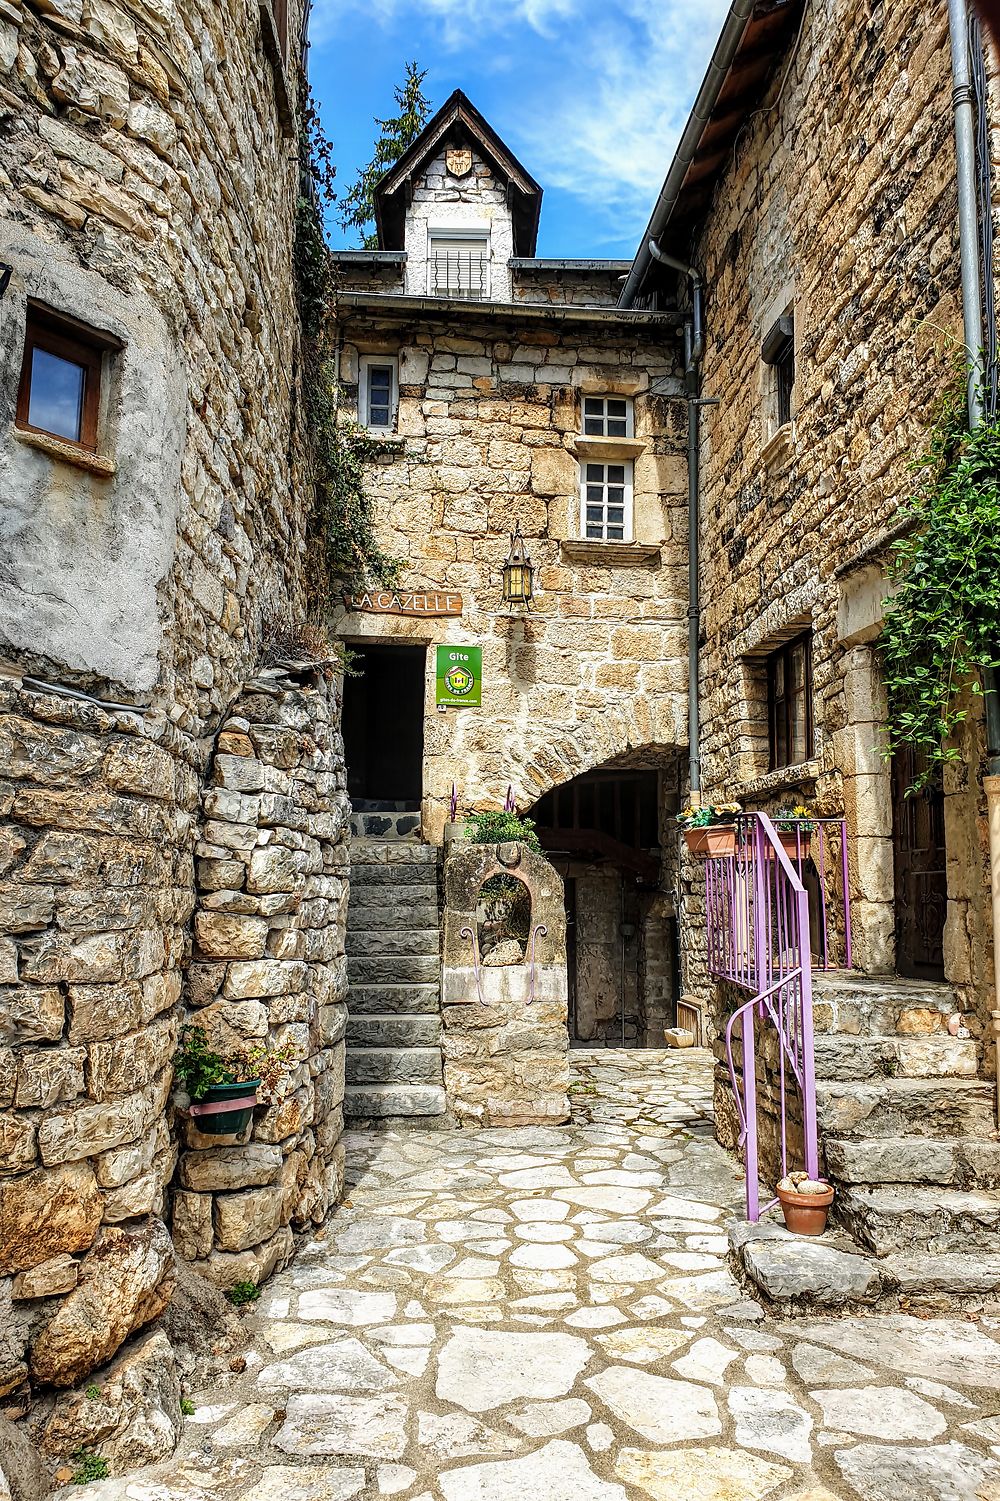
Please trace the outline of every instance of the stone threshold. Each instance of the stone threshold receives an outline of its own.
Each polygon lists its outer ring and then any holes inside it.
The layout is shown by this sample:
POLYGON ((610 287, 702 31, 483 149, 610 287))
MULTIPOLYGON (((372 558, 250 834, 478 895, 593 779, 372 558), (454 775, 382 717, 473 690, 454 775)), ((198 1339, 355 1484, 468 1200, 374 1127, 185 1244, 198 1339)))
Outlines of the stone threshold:
POLYGON ((787 1231, 779 1219, 768 1218, 756 1224, 731 1220, 726 1227, 730 1242, 730 1265, 745 1288, 772 1310, 784 1314, 809 1314, 819 1309, 851 1311, 923 1308, 936 1311, 996 1307, 1000 1299, 1000 1255, 981 1255, 968 1252, 934 1253, 918 1250, 911 1253, 893 1253, 880 1258, 863 1249, 843 1228, 833 1227, 819 1237, 796 1236, 787 1231))

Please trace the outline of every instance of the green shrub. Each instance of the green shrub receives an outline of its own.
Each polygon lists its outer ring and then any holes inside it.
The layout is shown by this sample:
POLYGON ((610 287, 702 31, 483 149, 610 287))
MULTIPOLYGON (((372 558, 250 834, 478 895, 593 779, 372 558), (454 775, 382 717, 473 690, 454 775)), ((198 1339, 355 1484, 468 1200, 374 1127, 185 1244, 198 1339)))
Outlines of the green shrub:
POLYGON ((250 1281, 240 1281, 225 1291, 224 1296, 233 1306, 240 1307, 255 1301, 261 1296, 261 1289, 250 1281))
POLYGON ((475 843, 498 844, 512 842, 521 842, 534 852, 540 852, 541 846, 534 821, 528 818, 520 818, 512 812, 492 810, 471 815, 466 826, 466 837, 475 843))
POLYGON ((76 1467, 72 1476, 71 1483, 75 1485, 83 1485, 108 1478, 110 1472, 108 1462, 103 1458, 86 1449, 82 1448, 74 1453, 72 1457, 76 1467))

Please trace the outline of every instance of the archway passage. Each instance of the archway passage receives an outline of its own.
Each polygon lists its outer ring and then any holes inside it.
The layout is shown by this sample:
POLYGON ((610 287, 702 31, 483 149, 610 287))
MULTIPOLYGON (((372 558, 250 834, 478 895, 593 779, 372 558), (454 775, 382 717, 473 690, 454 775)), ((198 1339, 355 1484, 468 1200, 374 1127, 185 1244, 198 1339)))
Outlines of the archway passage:
POLYGON ((677 933, 673 901, 666 888, 661 850, 661 829, 664 816, 665 772, 651 767, 631 767, 615 764, 584 773, 543 796, 531 811, 543 848, 564 879, 566 895, 570 1042, 576 1046, 663 1047, 663 1030, 674 1023, 679 982, 677 933))

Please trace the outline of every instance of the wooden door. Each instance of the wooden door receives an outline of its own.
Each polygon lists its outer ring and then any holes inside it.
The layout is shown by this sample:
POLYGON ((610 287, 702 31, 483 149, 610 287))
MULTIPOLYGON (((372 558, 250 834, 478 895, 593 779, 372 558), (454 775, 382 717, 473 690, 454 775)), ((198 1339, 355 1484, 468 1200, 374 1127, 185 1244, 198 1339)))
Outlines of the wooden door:
POLYGON ((944 829, 944 798, 939 778, 906 795, 924 763, 916 753, 908 750, 896 752, 892 762, 896 962, 897 973, 908 978, 944 980, 943 935, 947 906, 947 890, 944 829))

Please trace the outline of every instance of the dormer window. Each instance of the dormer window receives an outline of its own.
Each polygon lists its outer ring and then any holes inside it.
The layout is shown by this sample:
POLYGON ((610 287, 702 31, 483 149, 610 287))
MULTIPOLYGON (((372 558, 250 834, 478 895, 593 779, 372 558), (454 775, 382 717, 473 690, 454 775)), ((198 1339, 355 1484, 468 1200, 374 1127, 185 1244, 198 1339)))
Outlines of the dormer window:
POLYGON ((430 231, 428 269, 428 295, 476 301, 488 299, 490 294, 489 266, 490 262, 490 244, 488 232, 450 231, 430 231))

